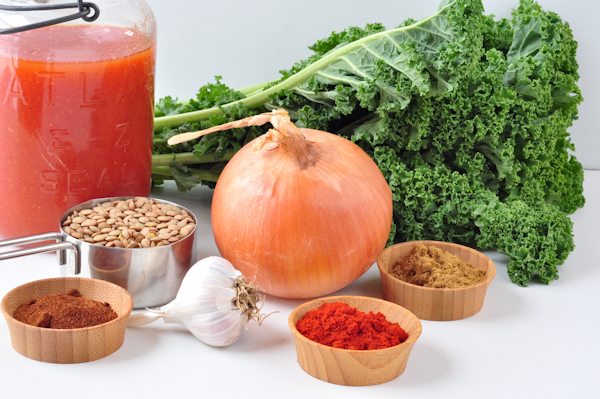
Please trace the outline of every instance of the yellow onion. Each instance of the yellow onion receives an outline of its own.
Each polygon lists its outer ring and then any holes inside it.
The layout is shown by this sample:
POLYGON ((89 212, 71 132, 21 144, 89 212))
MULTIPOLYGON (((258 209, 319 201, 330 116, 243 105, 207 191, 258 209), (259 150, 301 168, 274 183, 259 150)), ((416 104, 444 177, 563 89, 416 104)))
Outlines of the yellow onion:
POLYGON ((392 221, 392 195, 388 184, 374 161, 357 145, 339 136, 317 130, 297 128, 283 109, 208 129, 204 132, 188 133, 172 138, 170 144, 184 141, 219 130, 271 122, 275 128, 244 146, 227 164, 219 178, 214 192, 211 214, 214 237, 220 253, 248 278, 252 280, 268 294, 286 298, 308 298, 326 295, 344 287, 356 280, 373 265, 388 240, 392 221))

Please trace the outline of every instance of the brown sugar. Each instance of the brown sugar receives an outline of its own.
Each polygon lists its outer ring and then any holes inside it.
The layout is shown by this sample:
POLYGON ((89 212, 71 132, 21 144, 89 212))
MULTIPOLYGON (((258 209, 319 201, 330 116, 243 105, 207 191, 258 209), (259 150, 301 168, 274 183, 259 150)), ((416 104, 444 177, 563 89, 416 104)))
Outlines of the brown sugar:
POLYGON ((118 317, 108 303, 104 303, 84 298, 78 290, 74 289, 65 294, 49 295, 38 298, 34 298, 19 306, 13 315, 15 319, 24 323, 35 326, 44 328, 65 329, 71 329, 89 327, 105 323, 118 317))
POLYGON ((436 288, 459 288, 474 285, 483 282, 486 277, 486 271, 476 268, 470 263, 462 261, 458 256, 443 251, 439 248, 422 244, 417 244, 411 250, 405 258, 396 262, 389 271, 391 275, 401 280, 411 284, 427 287, 436 288))

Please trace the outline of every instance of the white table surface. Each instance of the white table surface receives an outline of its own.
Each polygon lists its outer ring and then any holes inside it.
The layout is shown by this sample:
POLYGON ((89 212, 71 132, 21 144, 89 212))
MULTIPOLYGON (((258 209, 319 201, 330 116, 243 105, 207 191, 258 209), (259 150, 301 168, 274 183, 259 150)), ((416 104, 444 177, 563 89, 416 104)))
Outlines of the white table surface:
MULTIPOLYGON (((412 398, 592 398, 600 395, 600 244, 600 171, 586 171, 584 185, 587 204, 573 215, 576 249, 559 269, 561 278, 547 286, 533 283, 526 289, 511 283, 506 273, 505 255, 488 252, 498 269, 497 276, 490 286, 483 309, 472 318, 449 322, 422 321, 423 331, 413 350, 404 373, 392 382, 368 387, 347 387, 326 383, 308 375, 298 366, 293 339, 287 325, 288 314, 303 300, 286 300, 267 296, 264 312, 279 311, 259 326, 251 322, 237 342, 227 348, 214 348, 201 343, 182 327, 158 321, 150 325, 127 330, 123 346, 111 356, 92 362, 70 365, 48 364, 27 359, 12 349, 6 323, 0 321, 0 398, 176 398, 180 397, 199 398, 359 398, 395 397, 412 398)), ((199 257, 218 254, 210 228, 210 207, 212 191, 206 188, 197 188, 185 194, 178 193, 173 184, 153 189, 152 196, 177 202, 191 209, 199 219, 197 243, 199 257)), ((59 276, 55 255, 44 254, 0 262, 0 297, 16 286, 33 280, 59 276)), ((381 297, 381 285, 377 267, 373 266, 360 279, 335 294, 381 297)))

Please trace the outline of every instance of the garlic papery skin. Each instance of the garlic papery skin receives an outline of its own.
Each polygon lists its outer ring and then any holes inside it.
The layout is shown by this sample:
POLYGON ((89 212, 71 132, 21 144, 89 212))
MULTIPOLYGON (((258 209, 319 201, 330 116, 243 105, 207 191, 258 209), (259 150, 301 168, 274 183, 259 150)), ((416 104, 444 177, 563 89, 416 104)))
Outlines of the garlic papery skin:
POLYGON ((263 299, 258 296, 258 289, 251 284, 247 284, 243 275, 228 261, 221 257, 211 256, 196 263, 186 274, 176 297, 172 302, 158 309, 150 309, 146 312, 131 315, 128 326, 137 326, 150 323, 162 317, 165 323, 176 323, 184 326, 197 338, 208 345, 217 346, 227 346, 236 341, 249 318, 261 320, 256 303, 263 299), (240 291, 244 294, 250 291, 250 301, 239 301, 240 291))

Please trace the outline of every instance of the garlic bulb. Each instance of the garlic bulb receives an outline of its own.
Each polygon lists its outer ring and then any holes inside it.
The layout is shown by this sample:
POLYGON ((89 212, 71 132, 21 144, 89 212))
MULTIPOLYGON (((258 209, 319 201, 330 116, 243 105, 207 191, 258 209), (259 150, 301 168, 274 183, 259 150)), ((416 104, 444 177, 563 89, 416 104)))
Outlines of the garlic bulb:
POLYGON ((248 283, 242 273, 235 269, 231 263, 222 257, 212 256, 195 263, 186 274, 176 297, 172 302, 158 309, 149 309, 145 312, 133 314, 129 318, 128 326, 137 326, 150 323, 162 317, 165 323, 177 323, 183 325, 195 336, 204 343, 214 346, 227 346, 236 341, 249 319, 254 319, 260 324, 264 318, 256 304, 264 299, 258 294, 259 290, 252 283, 248 283))

